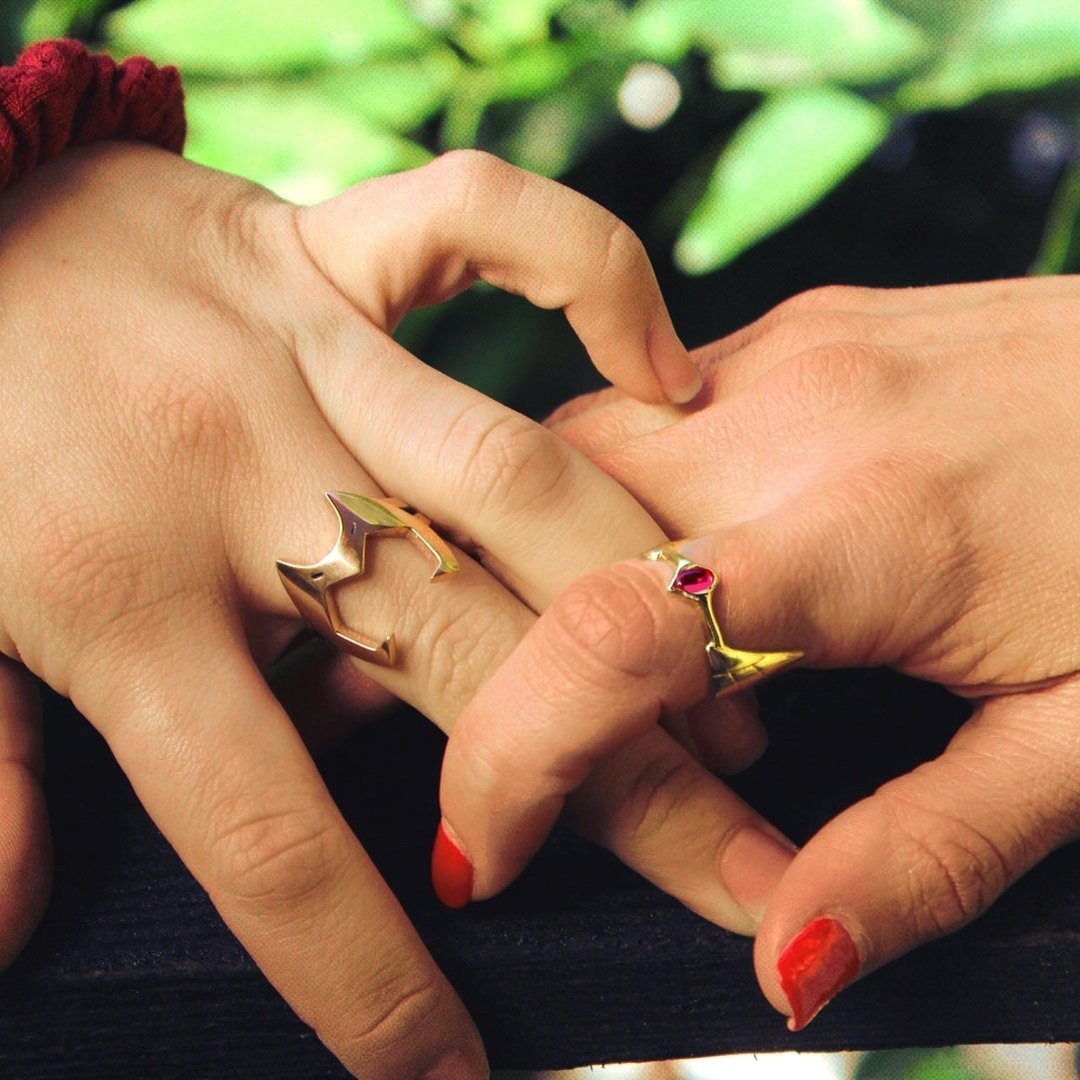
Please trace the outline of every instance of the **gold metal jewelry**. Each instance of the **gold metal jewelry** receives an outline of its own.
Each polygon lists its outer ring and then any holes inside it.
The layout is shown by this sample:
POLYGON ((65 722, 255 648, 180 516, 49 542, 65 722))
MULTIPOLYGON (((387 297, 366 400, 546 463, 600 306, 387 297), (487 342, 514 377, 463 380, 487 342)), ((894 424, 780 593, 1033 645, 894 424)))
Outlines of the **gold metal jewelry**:
POLYGON ((713 695, 717 697, 746 689, 802 659, 804 654, 798 651, 756 652, 735 649, 724 642, 714 609, 713 597, 719 582, 716 573, 686 557, 670 544, 645 552, 644 557, 652 561, 665 562, 673 566, 673 574, 667 586, 669 592, 683 596, 696 603, 704 619, 709 639, 706 646, 713 695))
POLYGON ((342 492, 326 492, 326 496, 337 514, 340 526, 339 537, 331 551, 314 565, 298 565, 278 560, 276 565, 285 589, 303 618, 318 632, 348 653, 373 663, 389 666, 396 664, 398 652, 393 632, 380 641, 364 637, 344 624, 333 591, 334 587, 364 574, 367 538, 372 535, 408 536, 432 554, 437 562, 430 580, 436 582, 460 569, 451 550, 432 528, 428 519, 409 509, 398 499, 380 499, 342 492))

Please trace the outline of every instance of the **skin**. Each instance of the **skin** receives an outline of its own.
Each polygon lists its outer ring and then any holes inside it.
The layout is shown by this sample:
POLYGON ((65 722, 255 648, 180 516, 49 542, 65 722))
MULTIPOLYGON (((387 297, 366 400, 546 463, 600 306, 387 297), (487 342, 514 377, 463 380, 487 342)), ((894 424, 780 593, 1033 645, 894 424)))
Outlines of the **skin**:
MULTIPOLYGON (((696 353, 707 387, 689 412, 642 404, 611 390, 573 402, 551 419, 551 427, 634 494, 686 554, 719 573, 718 615, 729 641, 745 649, 803 649, 810 667, 887 665, 971 699, 975 711, 944 753, 842 813, 800 850, 767 899, 754 957, 762 990, 778 1010, 791 1014, 776 971, 776 958, 801 929, 820 915, 838 919, 855 943, 863 973, 978 916, 1016 877, 1080 832, 1080 512, 1080 382, 1078 378, 1080 279, 1064 277, 891 291, 832 287, 794 298, 740 332, 696 353)), ((667 570, 636 558, 584 578, 556 599, 503 666, 465 710, 448 743, 441 788, 443 814, 476 867, 475 896, 491 896, 516 874, 570 794, 611 752, 699 698, 704 690, 702 627, 692 607, 666 594, 667 570), (532 677, 552 656, 575 649, 580 661, 541 685, 532 677), (510 686, 526 689, 500 710, 510 686)))
MULTIPOLYGON (((47 902, 49 863, 35 679, 69 696, 106 739, 143 803, 270 981, 356 1076, 454 1080, 488 1075, 475 1027, 327 794, 302 738, 264 676, 302 626, 276 575, 276 558, 310 563, 329 550, 338 529, 322 492, 390 493, 421 509, 459 546, 460 574, 429 587, 430 562, 407 544, 375 539, 369 575, 342 599, 346 620, 373 634, 392 628, 403 651, 398 667, 361 669, 339 653, 291 668, 280 687, 286 703, 315 679, 340 716, 392 694, 415 705, 446 730, 543 609, 573 579, 664 540, 662 529, 625 490, 554 434, 426 367, 388 336, 405 310, 448 297, 480 277, 566 313, 599 367, 627 392, 654 402, 692 396, 700 383, 673 331, 642 248, 627 228, 582 196, 476 153, 448 155, 422 170, 361 185, 324 205, 300 210, 254 186, 144 146, 106 145, 65 153, 0 198, 2 456, 19 478, 0 493, 0 962, 11 961, 47 902)), ((711 918, 747 932, 757 920, 732 899, 718 872, 715 839, 758 819, 665 730, 647 731, 584 790, 574 812, 581 828, 711 918), (669 810, 692 792, 692 814, 669 810)), ((757 751, 752 710, 709 707, 749 734, 727 763, 742 764, 757 751)))

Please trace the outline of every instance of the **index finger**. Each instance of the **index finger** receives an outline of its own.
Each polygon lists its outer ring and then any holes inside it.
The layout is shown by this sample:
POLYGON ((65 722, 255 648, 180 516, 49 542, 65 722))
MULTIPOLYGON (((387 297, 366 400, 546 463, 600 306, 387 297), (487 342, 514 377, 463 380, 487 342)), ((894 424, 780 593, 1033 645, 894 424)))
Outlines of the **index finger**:
POLYGON ((542 308, 562 308, 600 372, 629 394, 646 401, 684 403, 694 398, 702 387, 699 375, 675 332, 645 249, 633 231, 615 216, 578 192, 478 151, 454 151, 413 172, 371 180, 326 203, 297 210, 298 230, 312 259, 329 280, 382 329, 390 329, 407 310, 449 298, 479 279, 524 297, 542 308), (373 276, 371 266, 388 268, 373 276))
POLYGON ((81 708, 94 717, 145 806, 256 963, 304 1021, 355 1075, 399 1080, 469 1078, 488 1075, 482 1045, 468 1015, 332 801, 299 738, 248 655, 240 632, 213 612, 194 608, 170 613, 178 629, 147 649, 144 663, 99 676, 77 694, 81 708))
MULTIPOLYGON (((600 765, 652 731, 666 714, 692 706, 707 695, 709 667, 700 618, 690 605, 679 604, 666 590, 667 571, 639 558, 584 576, 559 595, 465 710, 450 735, 444 759, 440 797, 443 813, 441 862, 450 863, 448 848, 456 847, 471 865, 471 893, 463 901, 495 894, 513 879, 550 830, 566 801, 600 765)), ((714 783, 706 799, 723 810, 711 823, 723 822, 725 836, 718 837, 717 870, 733 897, 759 891, 752 878, 766 867, 772 880, 777 862, 776 832, 733 793, 714 783), (738 864, 724 858, 725 837, 742 839, 738 864)))

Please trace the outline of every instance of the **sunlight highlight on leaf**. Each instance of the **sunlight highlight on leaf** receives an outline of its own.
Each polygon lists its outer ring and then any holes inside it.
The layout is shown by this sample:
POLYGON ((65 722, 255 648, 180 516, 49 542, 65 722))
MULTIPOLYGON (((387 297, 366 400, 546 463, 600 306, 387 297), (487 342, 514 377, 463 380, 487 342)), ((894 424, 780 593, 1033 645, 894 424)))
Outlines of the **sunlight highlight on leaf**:
POLYGON ((675 261, 686 273, 701 274, 725 264, 754 243, 794 219, 821 198, 880 144, 891 126, 888 112, 847 91, 825 87, 813 87, 779 93, 767 101, 740 127, 718 159, 703 197, 690 213, 675 248, 675 261))
POLYGON ((337 101, 316 92, 298 93, 286 84, 190 85, 186 98, 190 129, 186 155, 197 162, 249 178, 292 200, 308 203, 329 197, 353 183, 369 177, 421 165, 432 157, 425 149, 361 119, 337 101))
POLYGON ((408 14, 401 0, 309 0, 303 3, 269 3, 259 0, 142 0, 111 15, 106 25, 109 36, 118 52, 146 52, 162 63, 175 63, 188 74, 200 73, 229 77, 256 74, 286 73, 329 63, 356 62, 373 55, 418 48, 429 39, 429 32, 408 14))

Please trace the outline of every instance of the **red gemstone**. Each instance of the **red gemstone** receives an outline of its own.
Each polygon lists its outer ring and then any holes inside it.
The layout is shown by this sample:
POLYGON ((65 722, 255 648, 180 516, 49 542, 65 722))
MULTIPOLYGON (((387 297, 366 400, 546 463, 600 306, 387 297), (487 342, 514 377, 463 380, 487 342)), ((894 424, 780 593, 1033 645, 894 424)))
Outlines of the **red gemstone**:
POLYGON ((704 566, 692 565, 684 568, 678 572, 674 580, 674 587, 692 595, 701 595, 706 593, 714 586, 715 576, 713 572, 704 566))

